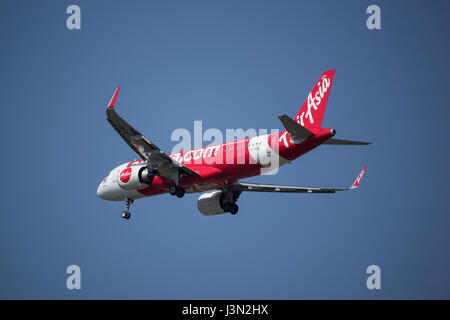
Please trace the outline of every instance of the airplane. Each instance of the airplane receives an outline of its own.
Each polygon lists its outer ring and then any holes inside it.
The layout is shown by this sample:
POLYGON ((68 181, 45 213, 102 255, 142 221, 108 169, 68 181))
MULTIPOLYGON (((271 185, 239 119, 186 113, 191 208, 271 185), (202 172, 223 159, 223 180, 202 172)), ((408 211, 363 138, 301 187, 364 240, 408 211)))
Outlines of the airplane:
POLYGON ((335 69, 323 72, 294 118, 284 115, 278 116, 284 128, 282 132, 267 134, 170 154, 164 152, 125 121, 115 112, 115 105, 120 87, 118 86, 106 108, 107 120, 122 138, 141 159, 122 164, 111 170, 108 176, 101 181, 96 193, 101 199, 113 201, 126 201, 126 210, 121 213, 122 219, 130 219, 130 207, 134 200, 167 193, 180 199, 187 193, 205 192, 197 200, 198 211, 207 216, 216 215, 228 212, 235 215, 239 208, 236 202, 242 192, 308 193, 330 193, 356 189, 366 169, 366 165, 349 188, 330 188, 275 185, 243 182, 239 180, 263 174, 266 170, 277 169, 321 145, 369 145, 369 142, 352 141, 332 138, 336 133, 335 129, 321 127, 323 118, 335 73, 335 69))

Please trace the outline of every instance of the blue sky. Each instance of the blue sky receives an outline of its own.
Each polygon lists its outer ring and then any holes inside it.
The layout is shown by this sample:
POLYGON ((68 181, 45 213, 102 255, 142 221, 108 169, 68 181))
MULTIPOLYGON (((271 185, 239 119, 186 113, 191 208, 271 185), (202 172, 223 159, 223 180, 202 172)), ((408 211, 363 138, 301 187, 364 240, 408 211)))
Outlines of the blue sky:
POLYGON ((0 5, 2 145, 2 198, 0 298, 282 299, 329 298, 449 298, 450 267, 448 193, 448 93, 449 55, 447 14, 450 8, 448 1, 377 1, 382 14, 381 30, 371 31, 365 27, 367 1, 2 1, 0 5), (327 195, 242 194, 239 215, 203 216, 196 209, 197 194, 177 199, 167 195, 136 201, 132 207, 132 219, 124 222, 119 216, 125 204, 103 201, 96 196, 97 185, 114 166, 137 158, 106 121, 105 107, 117 85, 121 85, 116 111, 163 150, 170 151, 175 144, 169 138, 175 128, 193 129, 194 120, 203 120, 203 128, 281 128, 277 114, 295 115, 321 72, 333 68, 337 69, 322 126, 336 128, 336 138, 373 141, 369 147, 322 146, 280 170, 277 175, 256 177, 248 181, 294 185, 349 186, 365 164, 368 168, 358 191, 327 195), (373 264, 381 266, 382 290, 370 292, 366 287, 366 267, 373 264), (83 289, 70 291, 65 287, 67 265, 80 265, 83 289), (66 30, 66 7, 75 3, 81 7, 81 31, 66 30))

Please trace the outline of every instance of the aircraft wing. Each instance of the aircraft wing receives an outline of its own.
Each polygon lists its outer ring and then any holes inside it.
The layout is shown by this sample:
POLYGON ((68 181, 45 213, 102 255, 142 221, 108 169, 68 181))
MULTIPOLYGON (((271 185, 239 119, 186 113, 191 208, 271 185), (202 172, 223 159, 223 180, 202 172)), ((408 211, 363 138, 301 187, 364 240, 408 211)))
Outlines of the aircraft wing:
POLYGON ((342 191, 351 190, 357 188, 364 173, 366 169, 366 165, 360 173, 351 187, 347 188, 328 188, 312 187, 290 186, 273 185, 267 184, 263 184, 240 182, 237 183, 232 186, 233 190, 240 192, 246 191, 259 192, 270 192, 293 193, 334 193, 337 191, 342 191))
POLYGON ((143 160, 148 162, 153 167, 161 172, 171 172, 170 169, 175 168, 179 169, 181 173, 189 175, 198 175, 198 173, 187 167, 177 162, 171 158, 145 137, 138 131, 131 126, 116 113, 114 107, 120 87, 120 85, 116 90, 107 107, 106 113, 107 115, 107 119, 112 126, 124 140, 139 156, 143 160))

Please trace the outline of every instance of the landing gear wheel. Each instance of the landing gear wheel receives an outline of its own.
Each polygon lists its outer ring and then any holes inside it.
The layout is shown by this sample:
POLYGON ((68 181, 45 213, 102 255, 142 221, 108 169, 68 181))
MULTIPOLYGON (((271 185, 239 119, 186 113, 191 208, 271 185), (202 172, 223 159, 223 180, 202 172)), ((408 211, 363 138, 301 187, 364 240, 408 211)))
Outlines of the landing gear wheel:
POLYGON ((178 198, 182 198, 183 197, 185 193, 185 189, 183 187, 179 187, 179 192, 178 190, 177 196, 178 198))
POLYGON ((121 215, 123 219, 127 219, 126 220, 130 219, 131 215, 130 212, 123 211, 121 215))
POLYGON ((176 185, 172 185, 169 190, 169 193, 174 196, 178 194, 179 192, 179 187, 176 185))
POLYGON ((229 212, 233 215, 237 214, 237 213, 239 209, 238 205, 236 204, 231 204, 229 212))
POLYGON ((238 199, 241 192, 239 191, 233 190, 232 186, 227 188, 224 188, 221 190, 222 192, 219 199, 221 208, 222 208, 223 212, 228 212, 233 215, 237 214, 237 213, 239 209, 238 205, 236 203, 238 199))
POLYGON ((176 196, 180 198, 182 198, 183 197, 185 193, 185 189, 176 185, 172 185, 169 190, 169 192, 172 196, 176 196))
POLYGON ((232 204, 228 202, 227 202, 223 204, 223 210, 226 212, 230 212, 232 204))
POLYGON ((127 220, 130 219, 131 215, 129 211, 130 207, 133 202, 133 199, 127 199, 129 198, 125 199, 126 201, 126 211, 123 211, 121 215, 122 218, 127 220))

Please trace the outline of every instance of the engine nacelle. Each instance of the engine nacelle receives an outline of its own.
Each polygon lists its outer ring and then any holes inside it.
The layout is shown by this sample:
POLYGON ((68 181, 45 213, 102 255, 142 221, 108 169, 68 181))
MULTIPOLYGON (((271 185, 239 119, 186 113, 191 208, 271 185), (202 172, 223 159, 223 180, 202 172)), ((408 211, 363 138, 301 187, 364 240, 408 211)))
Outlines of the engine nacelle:
POLYGON ((118 183, 121 188, 125 190, 134 190, 146 187, 152 183, 155 174, 149 174, 148 168, 144 166, 131 166, 133 167, 128 167, 121 171, 118 178, 118 183))
POLYGON ((198 199, 197 204, 199 211, 203 214, 208 216, 213 215, 221 214, 225 212, 222 207, 222 202, 223 192, 220 190, 215 190, 217 191, 213 191, 202 194, 198 199))

